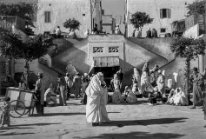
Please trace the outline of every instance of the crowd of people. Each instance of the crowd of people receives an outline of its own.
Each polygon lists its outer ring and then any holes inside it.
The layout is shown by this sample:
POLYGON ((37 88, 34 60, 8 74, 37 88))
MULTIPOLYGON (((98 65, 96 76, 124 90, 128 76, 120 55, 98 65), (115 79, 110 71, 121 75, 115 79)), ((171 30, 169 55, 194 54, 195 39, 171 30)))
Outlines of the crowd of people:
POLYGON ((90 79, 89 75, 87 73, 83 73, 85 74, 81 76, 80 73, 76 73, 75 75, 72 75, 68 73, 67 72, 65 76, 58 75, 57 81, 56 88, 52 82, 49 87, 44 94, 44 92, 43 91, 44 97, 43 95, 44 101, 44 105, 54 106, 58 105, 58 102, 61 106, 65 106, 67 105, 66 102, 73 94, 73 96, 75 99, 80 98, 82 98, 81 102, 85 104, 87 99, 86 98, 85 91, 89 83, 90 79), (59 103, 58 101, 59 99, 59 103))
MULTIPOLYGON (((81 103, 86 105, 86 116, 87 122, 97 125, 102 122, 106 122, 110 120, 109 119, 106 110, 106 103, 123 104, 133 104, 137 103, 139 98, 143 97, 148 99, 148 104, 151 105, 166 103, 167 104, 185 106, 189 104, 188 95, 186 95, 184 89, 177 85, 177 73, 174 73, 174 79, 169 79, 168 78, 166 82, 165 70, 160 70, 159 66, 155 65, 152 69, 149 69, 149 62, 146 62, 143 67, 141 72, 136 68, 134 68, 132 78, 132 84, 127 86, 123 86, 124 75, 121 68, 114 74, 113 78, 110 82, 109 87, 105 82, 103 73, 99 72, 90 76, 86 72, 81 76, 78 72, 74 75, 67 73, 63 76, 59 75, 57 79, 57 83, 50 83, 49 87, 45 90, 43 82, 43 74, 38 72, 38 78, 35 85, 36 111, 38 115, 43 115, 45 105, 50 106, 54 106, 58 105, 65 106, 67 105, 66 101, 70 99, 73 94, 74 99, 81 98, 81 103), (108 90, 113 91, 112 95, 108 95, 108 90)), ((193 73, 190 78, 193 83, 193 105, 191 108, 193 109, 202 102, 204 97, 203 110, 206 118, 206 97, 203 92, 205 89, 205 85, 204 80, 206 71, 204 74, 200 74, 197 68, 193 68, 193 73)), ((0 122, 1 122, 1 125, 5 125, 9 126, 10 119, 8 119, 9 103, 9 98, 5 98, 4 106, 3 111, 0 122)), ((19 84, 19 87, 25 86, 23 78, 19 84)))
MULTIPOLYGON (((112 96, 112 103, 118 104, 123 103, 125 103, 134 104, 138 102, 138 98, 145 97, 143 98, 148 98, 148 104, 151 105, 160 104, 164 103, 173 105, 184 106, 189 105, 190 100, 187 98, 189 98, 186 92, 185 88, 178 86, 177 79, 178 74, 176 73, 173 74, 173 79, 166 79, 165 70, 160 70, 159 66, 155 65, 152 69, 149 69, 149 64, 148 62, 144 64, 142 71, 140 71, 136 68, 134 68, 134 70, 132 78, 132 84, 128 86, 125 86, 123 90, 122 87, 122 77, 120 80, 120 76, 116 73, 111 81, 112 91, 114 92, 112 96)), ((203 98, 204 84, 203 78, 204 76, 199 73, 197 68, 194 68, 190 79, 193 83, 193 107, 190 108, 194 108, 197 104, 202 102, 203 98)))
MULTIPOLYGON (((126 86, 123 92, 121 92, 122 82, 123 78, 123 74, 120 69, 115 75, 114 73, 114 77, 111 81, 111 86, 113 86, 114 92, 112 96, 112 103, 135 103, 138 101, 137 98, 142 96, 147 97, 150 104, 154 104, 158 102, 166 103, 176 105, 188 105, 189 101, 187 96, 184 92, 182 88, 177 85, 177 74, 174 74, 176 84, 172 84, 172 80, 170 78, 168 81, 168 85, 165 85, 166 80, 165 75, 165 71, 160 71, 158 64, 151 70, 149 70, 149 63, 145 63, 143 67, 142 74, 135 68, 134 67, 134 72, 132 80, 133 82, 131 86, 126 86)), ((108 117, 106 109, 106 105, 108 102, 108 96, 106 84, 102 73, 97 73, 91 80, 86 90, 87 99, 88 101, 86 105, 86 118, 87 122, 92 124, 93 126, 97 126, 105 123, 110 121, 108 117)), ((203 110, 206 118, 206 96, 202 97, 204 89, 200 87, 204 87, 203 82, 204 76, 197 72, 199 71, 195 67, 191 76, 191 80, 193 81, 193 108, 195 108, 195 104, 203 100, 203 110)))

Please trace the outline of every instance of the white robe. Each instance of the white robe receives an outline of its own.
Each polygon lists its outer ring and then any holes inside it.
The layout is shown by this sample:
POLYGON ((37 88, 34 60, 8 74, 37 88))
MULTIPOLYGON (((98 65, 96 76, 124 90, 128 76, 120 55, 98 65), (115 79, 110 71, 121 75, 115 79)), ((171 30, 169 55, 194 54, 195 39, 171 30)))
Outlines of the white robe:
POLYGON ((88 123, 98 123, 105 122, 109 121, 108 115, 106 110, 107 98, 108 96, 106 88, 101 87, 100 83, 100 79, 99 81, 98 76, 95 75, 92 79, 89 85, 86 90, 87 97, 86 112, 86 119, 88 123))
POLYGON ((153 90, 153 88, 149 81, 149 76, 148 75, 145 71, 142 73, 141 80, 141 90, 142 92, 147 91, 152 92, 153 90))
POLYGON ((160 76, 157 78, 157 84, 158 90, 160 93, 164 93, 165 79, 166 78, 162 75, 158 75, 160 76))
POLYGON ((177 88, 174 92, 174 94, 168 98, 168 101, 170 104, 179 105, 183 106, 188 105, 188 100, 186 95, 181 89, 178 93, 177 88))

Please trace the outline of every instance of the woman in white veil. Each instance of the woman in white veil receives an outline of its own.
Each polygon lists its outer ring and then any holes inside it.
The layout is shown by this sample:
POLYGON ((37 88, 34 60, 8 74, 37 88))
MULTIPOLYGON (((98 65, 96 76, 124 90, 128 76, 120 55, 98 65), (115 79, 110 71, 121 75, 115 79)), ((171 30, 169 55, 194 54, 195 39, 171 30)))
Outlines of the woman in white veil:
POLYGON ((100 124, 101 123, 108 122, 109 120, 108 115, 106 110, 107 98, 108 97, 106 84, 104 81, 103 73, 99 72, 92 78, 90 83, 86 90, 87 98, 86 113, 86 117, 87 123, 91 123, 94 126, 96 126, 100 124))

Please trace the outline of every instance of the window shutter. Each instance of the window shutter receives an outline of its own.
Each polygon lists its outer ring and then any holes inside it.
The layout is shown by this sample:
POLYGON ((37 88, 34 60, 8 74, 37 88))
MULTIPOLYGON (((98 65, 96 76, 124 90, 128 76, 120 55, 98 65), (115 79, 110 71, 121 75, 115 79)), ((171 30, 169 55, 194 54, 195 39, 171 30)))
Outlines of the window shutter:
POLYGON ((50 11, 45 11, 45 23, 50 23, 51 21, 51 15, 50 11))
POLYGON ((160 9, 160 18, 163 18, 163 9, 160 9))
POLYGON ((45 19, 45 24, 47 21, 47 12, 44 13, 45 19))
POLYGON ((171 18, 171 9, 167 9, 167 17, 170 18, 171 18))

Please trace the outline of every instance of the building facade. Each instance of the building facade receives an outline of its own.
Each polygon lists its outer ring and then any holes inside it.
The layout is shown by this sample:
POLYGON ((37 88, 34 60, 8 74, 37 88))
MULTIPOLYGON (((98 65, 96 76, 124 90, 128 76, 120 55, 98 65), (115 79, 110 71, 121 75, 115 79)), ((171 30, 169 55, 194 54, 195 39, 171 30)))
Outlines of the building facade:
POLYGON ((102 18, 102 32, 105 32, 107 34, 113 34, 115 29, 115 24, 116 26, 115 19, 111 16, 113 15, 103 15, 102 18))
POLYGON ((96 23, 97 27, 97 28, 100 32, 102 29, 102 14, 103 16, 102 11, 102 0, 92 0, 90 1, 91 7, 91 17, 92 17, 91 21, 92 19, 91 24, 91 29, 92 31, 95 26, 96 23))
POLYGON ((101 0, 50 0, 38 0, 37 16, 37 20, 35 24, 36 26, 35 33, 41 33, 48 32, 52 33, 58 25, 59 26, 60 26, 62 32, 69 33, 69 30, 63 27, 63 23, 68 19, 70 18, 74 18, 80 22, 80 26, 79 30, 76 30, 76 35, 81 38, 85 38, 87 36, 87 32, 92 30, 94 26, 94 24, 97 24, 100 29, 101 21, 101 0))
POLYGON ((161 37, 168 33, 172 34, 172 30, 171 25, 173 21, 177 21, 183 19, 184 19, 187 14, 187 10, 186 6, 189 4, 190 4, 196 0, 193 0, 146 0, 125 0, 126 4, 126 35, 127 37, 131 37, 134 31, 134 28, 130 21, 132 14, 133 14, 138 11, 141 12, 146 12, 152 19, 153 17, 153 22, 150 24, 144 26, 142 32, 142 37, 144 37, 146 36, 146 32, 147 30, 155 28, 157 31, 159 36, 161 37))

